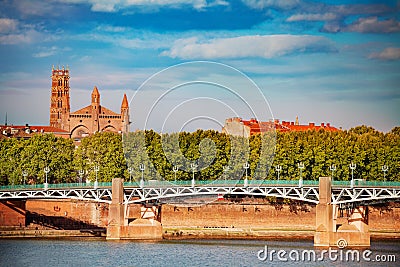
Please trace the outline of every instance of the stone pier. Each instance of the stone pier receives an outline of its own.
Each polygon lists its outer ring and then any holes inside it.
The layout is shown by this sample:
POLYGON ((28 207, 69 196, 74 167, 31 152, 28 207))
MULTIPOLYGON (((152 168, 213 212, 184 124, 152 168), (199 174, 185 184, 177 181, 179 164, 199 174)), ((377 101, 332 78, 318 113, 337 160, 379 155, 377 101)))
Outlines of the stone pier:
POLYGON ((335 247, 343 248, 346 247, 354 248, 361 247, 370 247, 370 235, 368 225, 368 207, 362 207, 364 206, 357 207, 351 210, 346 224, 338 225, 337 223, 338 211, 338 207, 331 203, 331 196, 332 192, 331 187, 331 177, 321 177, 319 181, 319 203, 316 207, 316 228, 314 238, 314 246, 322 248, 335 247))
POLYGON ((109 214, 107 230, 107 240, 136 239, 149 239, 153 240, 158 239, 162 239, 162 227, 160 222, 160 215, 156 207, 150 207, 143 206, 141 209, 141 218, 134 220, 128 224, 128 220, 126 214, 126 209, 123 203, 124 190, 123 187, 123 179, 118 178, 114 178, 112 182, 112 202, 109 207, 109 214))

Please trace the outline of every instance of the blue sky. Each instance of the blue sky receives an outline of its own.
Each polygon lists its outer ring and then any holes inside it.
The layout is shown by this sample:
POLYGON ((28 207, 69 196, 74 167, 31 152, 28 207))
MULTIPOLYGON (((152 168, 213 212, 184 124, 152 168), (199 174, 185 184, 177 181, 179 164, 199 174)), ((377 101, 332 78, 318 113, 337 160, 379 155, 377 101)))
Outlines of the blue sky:
POLYGON ((180 84, 192 81, 214 81, 225 86, 239 87, 233 91, 245 96, 248 104, 256 110, 259 119, 266 120, 272 118, 294 121, 297 115, 301 123, 326 122, 345 129, 364 124, 385 132, 400 124, 400 1, 360 1, 244 0, 240 1, 172 0, 100 0, 15 1, 5 0, 0 3, 0 120, 3 124, 7 111, 9 124, 32 124, 49 125, 50 79, 52 65, 69 66, 71 75, 71 109, 75 110, 89 104, 91 91, 95 85, 100 89, 102 105, 118 111, 125 92, 131 101, 132 130, 145 127, 161 131, 193 130, 197 128, 219 128, 225 118, 235 115, 248 119, 255 114, 239 107, 244 101, 231 92, 209 84, 184 86, 162 99, 150 121, 144 122, 149 110, 163 93, 180 84), (171 66, 192 61, 210 61, 218 63, 218 68, 188 65, 165 72, 148 80, 153 75, 171 66), (246 76, 254 81, 269 104, 268 110, 257 88, 246 80, 246 76), (220 64, 238 69, 242 74, 220 64), (168 120, 168 127, 162 128, 168 120))

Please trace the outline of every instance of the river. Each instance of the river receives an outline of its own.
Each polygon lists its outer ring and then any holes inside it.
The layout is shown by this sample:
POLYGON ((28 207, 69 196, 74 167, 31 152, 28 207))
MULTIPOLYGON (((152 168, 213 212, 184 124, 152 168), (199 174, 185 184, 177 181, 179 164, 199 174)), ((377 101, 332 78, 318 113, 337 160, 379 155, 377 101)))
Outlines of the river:
POLYGON ((283 266, 287 267, 294 266, 400 266, 400 241, 385 241, 373 242, 369 251, 334 250, 322 253, 322 251, 314 250, 312 241, 284 241, 228 240, 186 240, 150 242, 124 241, 109 241, 94 239, 0 239, 0 266, 7 266, 132 266, 253 266, 283 266), (385 260, 385 262, 377 262, 377 260, 385 260), (357 254, 361 258, 357 261, 357 254))

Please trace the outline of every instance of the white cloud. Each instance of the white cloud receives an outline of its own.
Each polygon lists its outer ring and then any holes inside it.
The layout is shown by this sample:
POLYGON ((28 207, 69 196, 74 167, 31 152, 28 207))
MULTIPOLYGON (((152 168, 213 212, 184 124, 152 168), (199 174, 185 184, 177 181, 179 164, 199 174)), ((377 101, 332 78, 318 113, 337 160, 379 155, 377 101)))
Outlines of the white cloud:
POLYGON ((36 25, 38 26, 27 24, 22 23, 18 20, 5 18, 0 18, 0 44, 11 45, 25 43, 32 43, 42 41, 55 40, 53 39, 57 38, 51 35, 47 35, 43 32, 40 31, 44 29, 42 29, 41 25, 36 25))
POLYGON ((18 21, 14 19, 2 18, 0 18, 0 34, 4 34, 8 33, 13 32, 17 29, 18 21))
POLYGON ((284 9, 291 9, 299 5, 302 2, 299 0, 242 0, 243 3, 249 7, 255 9, 262 9, 272 7, 284 9))
POLYGON ((251 36, 243 36, 231 38, 225 38, 213 39, 207 42, 199 42, 198 38, 194 37, 190 38, 177 40, 169 51, 164 51, 162 55, 174 58, 191 59, 207 59, 230 58, 260 57, 265 58, 271 58, 285 55, 297 52, 331 52, 336 50, 333 44, 329 39, 322 37, 306 35, 253 35, 251 36))
POLYGON ((394 19, 383 20, 379 20, 378 17, 370 17, 366 18, 360 18, 352 23, 347 25, 342 25, 336 22, 332 23, 329 23, 324 26, 324 30, 328 32, 349 32, 372 33, 391 33, 400 31, 400 22, 394 19))
POLYGON ((96 30, 106 32, 115 33, 119 33, 124 32, 130 30, 126 27, 115 26, 107 25, 98 25, 100 26, 96 27, 96 30))
POLYGON ((387 20, 380 20, 379 21, 377 17, 371 17, 367 18, 361 18, 346 27, 345 30, 348 31, 366 33, 387 33, 396 32, 400 31, 400 22, 397 21, 393 19, 387 20))
POLYGON ((53 47, 42 47, 38 48, 41 50, 38 52, 33 54, 32 56, 36 58, 42 58, 52 56, 58 54, 56 53, 61 53, 65 51, 70 51, 71 49, 67 47, 63 48, 60 48, 56 46, 51 46, 53 47))
POLYGON ((369 58, 375 59, 386 60, 399 60, 400 58, 400 48, 394 47, 389 47, 380 52, 376 52, 369 55, 369 58))
POLYGON ((339 17, 336 14, 332 13, 324 13, 322 14, 296 14, 289 17, 286 21, 290 22, 301 21, 324 21, 335 20, 339 17))
POLYGON ((205 8, 220 5, 225 6, 230 4, 227 1, 219 0, 212 1, 202 0, 145 0, 58 0, 65 3, 82 4, 87 4, 91 5, 91 10, 97 12, 116 12, 122 9, 133 7, 148 7, 146 8, 169 7, 176 8, 182 6, 190 6, 197 10, 201 10, 205 8))
POLYGON ((18 33, 14 33, 0 36, 0 44, 4 44, 8 45, 24 43, 30 43, 34 42, 38 40, 43 40, 44 36, 39 32, 33 29, 29 29, 31 30, 25 30, 18 33))

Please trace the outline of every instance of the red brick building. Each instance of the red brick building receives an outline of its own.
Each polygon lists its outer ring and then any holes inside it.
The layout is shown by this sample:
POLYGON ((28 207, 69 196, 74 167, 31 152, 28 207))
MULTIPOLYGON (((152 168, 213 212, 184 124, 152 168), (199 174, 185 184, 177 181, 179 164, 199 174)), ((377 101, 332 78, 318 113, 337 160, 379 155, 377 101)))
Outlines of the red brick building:
POLYGON ((120 133, 125 133, 129 131, 129 106, 126 95, 124 94, 121 106, 120 113, 114 112, 100 105, 100 94, 96 86, 94 88, 91 95, 91 104, 74 112, 71 112, 70 107, 70 102, 69 69, 61 68, 54 69, 53 66, 51 80, 52 78, 50 115, 50 126, 61 129, 70 133, 72 138, 76 140, 96 132, 102 132, 106 131, 120 133))
POLYGON ((224 127, 222 128, 222 132, 230 135, 239 136, 243 136, 248 137, 252 135, 257 134, 275 129, 275 130, 283 132, 294 131, 320 130, 321 129, 329 131, 338 131, 338 129, 330 125, 330 123, 321 123, 319 126, 314 123, 310 123, 307 125, 300 125, 297 117, 295 122, 281 121, 277 120, 265 122, 259 121, 254 118, 247 120, 237 117, 226 119, 224 127))
POLYGON ((70 138, 70 133, 67 131, 57 128, 50 126, 31 126, 27 124, 25 126, 15 125, 0 125, 0 139, 3 138, 7 138, 12 137, 20 139, 26 139, 30 138, 33 134, 53 134, 57 137, 70 138))

